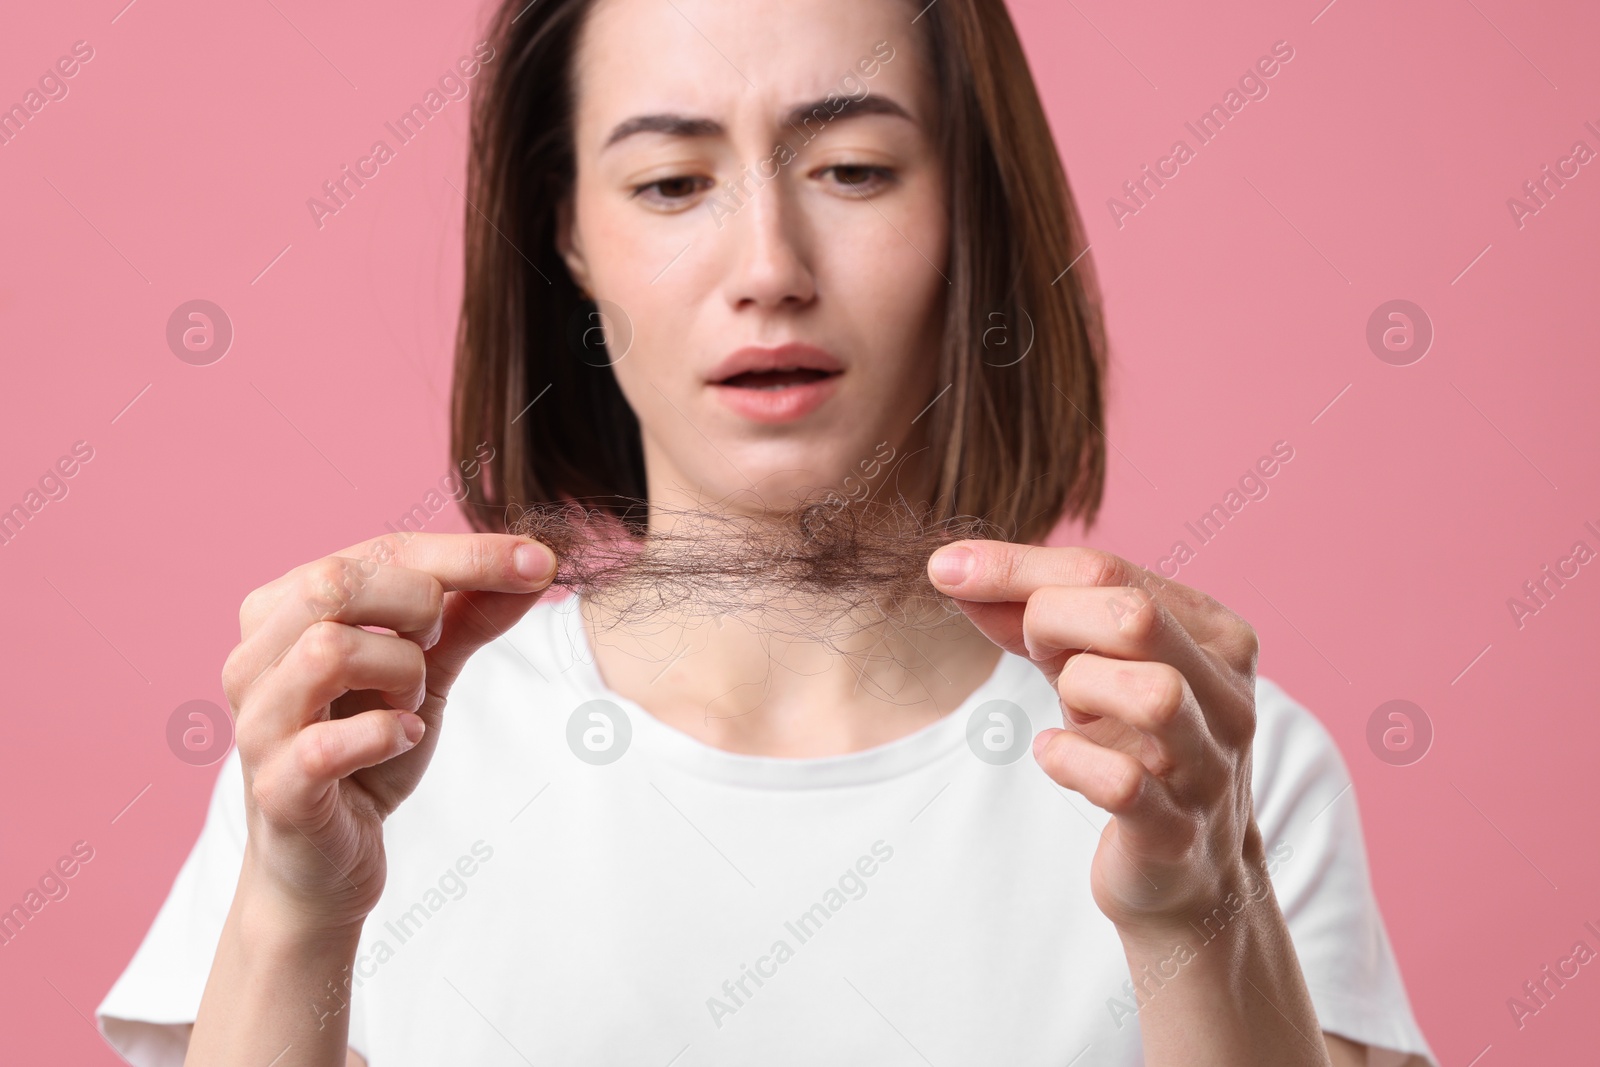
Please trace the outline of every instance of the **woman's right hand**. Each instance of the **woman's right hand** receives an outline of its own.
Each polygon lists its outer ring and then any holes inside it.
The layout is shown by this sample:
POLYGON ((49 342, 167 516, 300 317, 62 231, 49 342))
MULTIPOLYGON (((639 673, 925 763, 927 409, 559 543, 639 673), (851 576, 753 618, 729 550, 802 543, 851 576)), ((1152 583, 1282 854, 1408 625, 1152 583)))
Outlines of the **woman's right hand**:
POLYGON ((223 685, 232 709, 246 790, 248 837, 241 887, 307 929, 334 930, 359 926, 378 901, 386 875, 381 822, 415 789, 436 745, 448 692, 471 654, 509 629, 533 604, 555 573, 554 555, 538 542, 512 535, 407 533, 382 536, 294 569, 248 595, 241 608, 241 640, 223 666, 223 685))

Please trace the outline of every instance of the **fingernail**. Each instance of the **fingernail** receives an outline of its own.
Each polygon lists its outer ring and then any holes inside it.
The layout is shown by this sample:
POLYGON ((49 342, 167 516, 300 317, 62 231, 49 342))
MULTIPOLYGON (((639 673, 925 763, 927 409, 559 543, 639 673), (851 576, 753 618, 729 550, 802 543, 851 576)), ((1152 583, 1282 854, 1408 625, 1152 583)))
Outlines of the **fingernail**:
POLYGON ((415 714, 405 713, 399 716, 405 736, 413 746, 422 738, 426 728, 424 720, 415 714))
POLYGON ((541 581, 552 576, 556 568, 556 563, 553 553, 543 545, 532 543, 516 546, 514 553, 514 564, 518 573, 525 579, 531 581, 541 581))
POLYGON ((971 574, 974 563, 973 553, 964 547, 938 551, 931 559, 930 572, 934 580, 945 585, 959 585, 971 574))

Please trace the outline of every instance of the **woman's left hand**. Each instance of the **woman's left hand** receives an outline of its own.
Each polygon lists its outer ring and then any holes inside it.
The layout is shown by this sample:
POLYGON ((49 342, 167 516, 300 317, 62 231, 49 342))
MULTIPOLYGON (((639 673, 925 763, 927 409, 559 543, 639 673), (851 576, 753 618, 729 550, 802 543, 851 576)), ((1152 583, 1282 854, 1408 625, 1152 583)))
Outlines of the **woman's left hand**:
POLYGON ((1231 892, 1243 898, 1263 882, 1263 843, 1252 812, 1251 767, 1258 637, 1251 626, 1209 596, 1151 573, 1115 555, 1081 547, 1042 547, 981 540, 960 542, 933 554, 928 571, 936 587, 956 600, 973 623, 1001 648, 1033 660, 1058 691, 1069 729, 1046 728, 1034 739, 1034 756, 1048 776, 1111 814, 1090 872, 1095 901, 1124 936, 1165 936, 1212 912, 1231 892))

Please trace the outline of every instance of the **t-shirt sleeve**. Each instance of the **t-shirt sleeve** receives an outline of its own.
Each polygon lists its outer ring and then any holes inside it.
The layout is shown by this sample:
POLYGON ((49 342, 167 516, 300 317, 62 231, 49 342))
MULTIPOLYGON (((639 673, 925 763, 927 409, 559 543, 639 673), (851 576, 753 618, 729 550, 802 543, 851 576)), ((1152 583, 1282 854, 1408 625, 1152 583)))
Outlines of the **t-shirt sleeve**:
POLYGON ((187 1049, 189 1025, 195 1018, 241 869, 246 839, 242 768, 237 747, 224 760, 211 797, 203 828, 135 955, 96 1010, 98 1026, 109 1043, 134 1067, 181 1067, 187 1049))
POLYGON ((1415 1020, 1371 885, 1361 824, 1350 776, 1339 750, 1324 726, 1273 682, 1257 676, 1257 731, 1253 752, 1253 789, 1257 819, 1269 857, 1269 874, 1323 1030, 1372 1047, 1371 1064, 1399 1063, 1410 1053, 1438 1063, 1415 1020))

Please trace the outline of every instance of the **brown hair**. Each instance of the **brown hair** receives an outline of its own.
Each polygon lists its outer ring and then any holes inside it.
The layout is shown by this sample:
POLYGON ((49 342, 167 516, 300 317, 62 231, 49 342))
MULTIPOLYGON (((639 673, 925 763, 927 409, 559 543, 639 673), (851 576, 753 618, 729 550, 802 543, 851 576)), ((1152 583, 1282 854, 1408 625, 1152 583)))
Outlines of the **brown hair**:
MULTIPOLYGON (((950 390, 928 410, 936 513, 981 517, 1015 541, 1041 541, 1064 513, 1092 525, 1103 495, 1106 456, 1102 431, 1106 349, 1097 289, 1082 225, 1015 30, 1002 0, 940 0, 921 15, 941 103, 941 144, 951 191, 949 291, 938 377, 950 390), (1009 332, 1008 353, 1032 338, 1021 360, 986 349, 982 338, 997 325, 1009 332)), ((466 197, 464 296, 458 332, 452 415, 452 454, 458 460, 471 459, 486 442, 495 452, 462 503, 475 530, 505 530, 507 508, 581 499, 642 531, 645 472, 639 425, 605 359, 584 358, 582 339, 593 307, 571 278, 556 248, 557 208, 575 179, 571 63, 590 0, 507 0, 492 21, 489 39, 495 51, 473 105, 466 197), (522 417, 543 397, 536 417, 522 417)))

